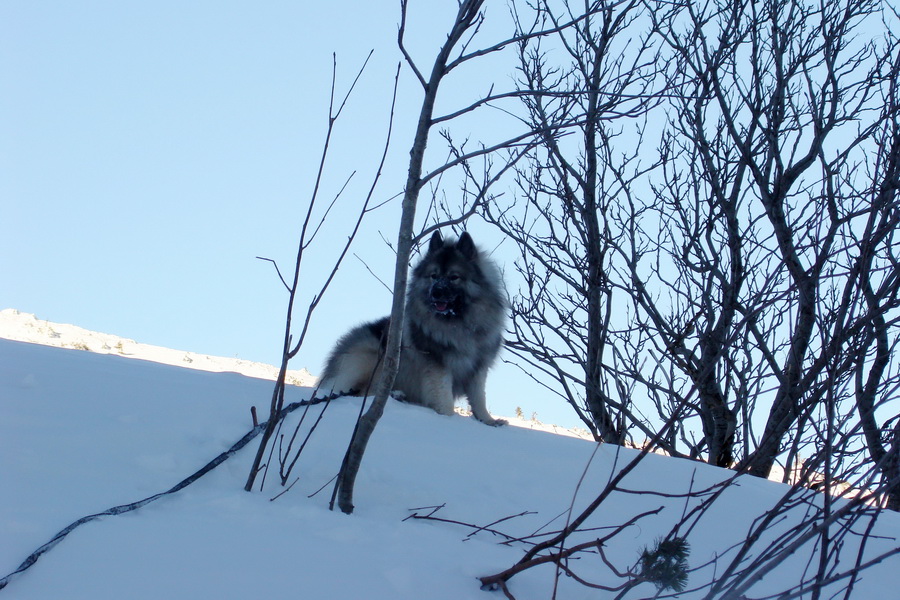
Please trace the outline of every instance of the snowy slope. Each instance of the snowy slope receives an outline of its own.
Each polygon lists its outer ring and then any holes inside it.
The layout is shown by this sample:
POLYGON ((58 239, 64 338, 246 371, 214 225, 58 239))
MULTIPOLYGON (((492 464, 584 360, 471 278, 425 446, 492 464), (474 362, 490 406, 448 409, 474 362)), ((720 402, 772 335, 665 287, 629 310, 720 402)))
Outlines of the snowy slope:
MULTIPOLYGON (((274 380, 278 374, 278 367, 236 358, 218 357, 140 343, 112 334, 93 332, 74 325, 55 323, 38 318, 32 314, 8 308, 0 311, 0 338, 82 350, 104 354, 111 354, 188 368, 214 372, 235 372, 251 377, 274 380)), ((288 381, 297 385, 310 386, 315 384, 316 378, 305 369, 288 371, 288 381)))
MULTIPOLYGON (((328 511, 329 480, 336 474, 358 410, 358 399, 332 401, 292 475, 300 479, 290 491, 271 501, 281 490, 272 471, 264 492, 245 493, 242 489, 256 444, 249 446, 194 485, 136 511, 84 524, 0 592, 0 599, 205 598, 492 599, 503 594, 480 591, 477 577, 507 568, 522 556, 525 545, 500 545, 501 538, 454 524, 405 519, 413 508, 446 505, 436 516, 481 526, 528 510, 532 513, 495 525, 511 536, 561 528, 582 473, 587 471, 574 502, 576 512, 592 500, 613 473, 635 455, 634 451, 520 428, 490 428, 464 416, 444 417, 422 408, 391 402, 371 442, 357 483, 356 512, 350 516, 328 511)), ((251 428, 249 406, 266 407, 272 383, 232 373, 211 373, 138 360, 0 339, 0 473, 0 577, 12 572, 27 555, 77 518, 168 489, 234 443, 251 428)), ((787 486, 745 477, 722 497, 690 533, 691 585, 701 585, 715 576, 707 561, 745 538, 752 521, 782 496, 787 486)), ((608 557, 622 572, 634 564, 639 550, 664 534, 683 513, 687 500, 616 492, 601 507, 585 527, 615 527, 642 512, 662 507, 661 512, 625 529, 608 547, 608 557)), ((729 472, 678 459, 650 456, 623 482, 631 489, 682 493, 724 480, 729 472)), ((896 598, 896 556, 864 573, 853 598, 896 598)), ((550 599, 555 569, 545 565, 514 577, 509 589, 520 600, 550 599)), ((787 588, 807 566, 811 550, 804 547, 754 588, 753 597, 787 588)), ((900 518, 893 513, 880 516, 866 550, 872 556, 898 545, 900 518)), ((581 576, 606 585, 621 583, 599 559, 587 554, 573 564, 581 576)), ((571 600, 608 597, 562 577, 558 597, 571 600)), ((656 588, 643 583, 628 598, 652 597, 656 588)), ((291 433, 301 417, 298 410, 288 418, 284 432, 291 433)), ((310 390, 292 387, 288 401, 304 398, 310 390)), ((582 533, 573 543, 593 539, 609 530, 582 533)), ((307 427, 323 408, 313 406, 303 425, 307 427)))

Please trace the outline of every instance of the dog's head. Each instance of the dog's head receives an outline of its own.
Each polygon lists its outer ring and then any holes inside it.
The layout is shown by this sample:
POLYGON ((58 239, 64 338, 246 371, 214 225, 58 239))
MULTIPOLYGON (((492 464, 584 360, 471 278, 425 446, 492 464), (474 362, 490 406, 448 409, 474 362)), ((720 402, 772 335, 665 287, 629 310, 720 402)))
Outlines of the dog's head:
POLYGON ((417 267, 414 274, 421 293, 431 312, 438 317, 447 318, 461 317, 465 312, 469 304, 471 290, 477 286, 481 275, 478 263, 478 251, 470 235, 464 232, 457 241, 445 242, 439 232, 435 232, 430 241, 427 253, 417 267))

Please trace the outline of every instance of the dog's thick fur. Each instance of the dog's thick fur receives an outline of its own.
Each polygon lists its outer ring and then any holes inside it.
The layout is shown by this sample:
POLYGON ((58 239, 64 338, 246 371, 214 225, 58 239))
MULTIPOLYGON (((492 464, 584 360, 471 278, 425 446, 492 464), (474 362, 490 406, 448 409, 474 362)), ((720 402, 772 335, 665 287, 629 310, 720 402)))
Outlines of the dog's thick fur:
MULTIPOLYGON (((507 304, 499 269, 476 248, 469 233, 463 233, 457 241, 444 241, 436 231, 431 239, 427 253, 414 269, 408 289, 399 370, 393 387, 409 402, 429 407, 441 414, 452 415, 455 398, 465 395, 476 418, 489 425, 499 425, 506 422, 492 417, 486 408, 485 383, 488 370, 500 350, 507 304)), ((389 323, 389 317, 354 328, 340 339, 328 359, 319 387, 320 393, 366 393, 380 374, 379 369, 389 323)))

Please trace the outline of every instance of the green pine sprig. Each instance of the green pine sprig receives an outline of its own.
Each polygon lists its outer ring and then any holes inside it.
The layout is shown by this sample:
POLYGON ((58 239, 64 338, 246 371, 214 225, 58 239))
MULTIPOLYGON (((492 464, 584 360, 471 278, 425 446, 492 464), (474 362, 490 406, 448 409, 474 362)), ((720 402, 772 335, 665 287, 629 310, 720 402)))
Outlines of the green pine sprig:
POLYGON ((678 592, 683 591, 688 581, 688 565, 689 545, 685 538, 675 536, 675 538, 657 540, 652 550, 646 547, 641 553, 641 576, 644 580, 654 583, 659 591, 672 590, 678 592))

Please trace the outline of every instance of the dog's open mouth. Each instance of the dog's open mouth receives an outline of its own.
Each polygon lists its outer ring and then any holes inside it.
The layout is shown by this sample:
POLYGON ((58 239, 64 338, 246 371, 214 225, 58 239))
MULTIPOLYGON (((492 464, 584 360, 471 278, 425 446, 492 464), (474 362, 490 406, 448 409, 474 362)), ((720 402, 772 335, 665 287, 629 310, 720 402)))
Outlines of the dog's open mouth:
POLYGON ((450 315, 455 314, 449 302, 444 301, 434 300, 432 303, 432 307, 435 313, 442 315, 450 315))

